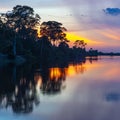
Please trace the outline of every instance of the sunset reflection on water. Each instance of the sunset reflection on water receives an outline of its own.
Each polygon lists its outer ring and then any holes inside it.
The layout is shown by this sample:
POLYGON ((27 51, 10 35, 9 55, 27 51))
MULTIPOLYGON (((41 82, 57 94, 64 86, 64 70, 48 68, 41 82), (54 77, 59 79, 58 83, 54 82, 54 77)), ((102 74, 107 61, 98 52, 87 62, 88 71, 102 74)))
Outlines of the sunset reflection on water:
POLYGON ((32 119, 38 120, 43 118, 46 120, 76 120, 88 120, 90 117, 93 120, 104 118, 101 120, 113 120, 114 117, 115 120, 119 120, 120 116, 119 112, 120 108, 120 81, 119 77, 120 65, 120 57, 109 57, 103 56, 105 57, 91 58, 87 58, 86 61, 78 63, 71 63, 66 67, 57 67, 47 68, 39 69, 41 68, 33 69, 26 69, 30 67, 25 67, 18 68, 14 66, 8 68, 4 68, 0 71, 0 75, 2 82, 0 89, 1 89, 0 98, 0 110, 1 108, 0 116, 6 120, 15 119, 15 115, 12 113, 16 113, 23 117, 18 120, 26 120, 24 119, 34 120, 32 119), (31 113, 27 116, 23 115, 26 113, 31 113), (9 116, 3 116, 2 117, 3 113, 9 116), (3 109, 6 108, 7 110, 3 109))

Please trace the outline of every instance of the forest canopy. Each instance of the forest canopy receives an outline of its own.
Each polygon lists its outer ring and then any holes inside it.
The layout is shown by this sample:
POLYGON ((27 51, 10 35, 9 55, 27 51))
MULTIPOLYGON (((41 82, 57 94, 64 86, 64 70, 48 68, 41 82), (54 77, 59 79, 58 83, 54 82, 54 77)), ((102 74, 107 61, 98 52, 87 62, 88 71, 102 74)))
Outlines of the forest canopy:
POLYGON ((62 23, 55 21, 48 21, 40 22, 41 18, 39 15, 34 12, 33 8, 32 8, 28 6, 16 5, 12 10, 5 13, 1 13, 0 16, 0 53, 5 54, 9 57, 7 58, 13 59, 18 55, 19 55, 27 59, 27 60, 34 59, 41 61, 51 62, 51 63, 55 61, 63 61, 74 60, 72 59, 78 60, 84 58, 86 55, 86 46, 87 44, 83 41, 85 40, 76 40, 73 47, 71 48, 70 48, 68 43, 69 41, 66 37, 66 33, 67 29, 64 27, 62 23), (40 29, 39 33, 38 29, 40 29))

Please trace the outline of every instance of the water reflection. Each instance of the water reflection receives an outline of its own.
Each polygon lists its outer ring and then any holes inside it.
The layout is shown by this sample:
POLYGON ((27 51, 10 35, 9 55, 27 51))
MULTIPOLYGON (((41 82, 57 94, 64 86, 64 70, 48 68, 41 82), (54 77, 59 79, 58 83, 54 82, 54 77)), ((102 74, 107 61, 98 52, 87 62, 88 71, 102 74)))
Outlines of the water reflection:
POLYGON ((87 60, 83 62, 77 63, 70 63, 69 65, 56 67, 55 66, 50 68, 44 67, 40 68, 39 65, 34 65, 14 66, 15 65, 0 68, 0 77, 1 81, 0 88, 0 119, 11 120, 19 119, 20 120, 27 120, 25 119, 33 120, 37 120, 41 119, 48 120, 86 120, 90 119, 95 120, 120 120, 120 113, 119 115, 120 108, 120 81, 119 77, 120 65, 120 57, 112 57, 104 56, 97 59, 96 58, 87 58, 87 60), (26 113, 31 113, 27 115, 23 115, 26 113), (20 114, 13 114, 13 112, 20 114), (92 63, 91 60, 92 59, 92 63))
POLYGON ((90 57, 86 57, 87 61, 88 59, 91 64, 95 61, 98 61, 98 57, 100 60, 101 57, 96 56, 92 56, 90 57))
POLYGON ((41 75, 42 79, 41 89, 43 93, 52 94, 60 93, 63 87, 62 84, 64 81, 66 77, 65 69, 63 68, 49 68, 51 69, 43 70, 41 75), (46 78, 47 76, 47 80, 46 78))
POLYGON ((0 76, 1 80, 0 89, 0 108, 6 108, 11 107, 13 112, 16 113, 31 113, 33 110, 34 106, 38 106, 36 105, 40 104, 40 94, 53 95, 55 95, 62 92, 66 87, 66 84, 64 84, 67 76, 72 76, 81 73, 83 73, 86 69, 83 62, 78 63, 80 64, 71 63, 69 66, 61 67, 57 67, 49 68, 45 67, 41 68, 37 67, 34 65, 25 65, 21 66, 11 65, 4 67, 0 69, 0 76))
POLYGON ((6 68, 3 68, 2 70, 3 74, 1 74, 1 78, 2 80, 0 90, 1 88, 0 101, 1 105, 0 106, 3 107, 7 108, 7 107, 11 106, 13 111, 16 113, 27 113, 32 112, 33 108, 33 103, 35 103, 37 105, 39 103, 39 99, 35 99, 37 98, 36 93, 37 92, 36 90, 34 81, 31 79, 33 78, 29 79, 28 73, 27 71, 25 75, 24 72, 26 71, 21 71, 24 69, 20 68, 20 69, 13 65, 14 66, 10 66, 6 68))
POLYGON ((29 74, 29 76, 28 77, 28 73, 32 72, 23 67, 16 67, 15 65, 11 65, 7 67, 2 69, 1 70, 0 74, 1 78, 0 91, 1 91, 0 96, 0 105, 2 109, 2 107, 9 108, 7 107, 11 106, 13 111, 16 113, 27 113, 32 112, 33 108, 33 105, 35 102, 36 106, 39 102, 39 99, 35 99, 38 98, 37 94, 36 94, 37 92, 34 81, 35 80, 31 78, 33 77, 34 78, 33 74, 29 74))

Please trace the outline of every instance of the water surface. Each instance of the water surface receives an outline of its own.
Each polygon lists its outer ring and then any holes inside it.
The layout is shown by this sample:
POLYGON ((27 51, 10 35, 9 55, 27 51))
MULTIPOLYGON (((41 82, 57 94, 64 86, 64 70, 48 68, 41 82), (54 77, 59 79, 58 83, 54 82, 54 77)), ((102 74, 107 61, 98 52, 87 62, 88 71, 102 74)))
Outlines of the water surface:
POLYGON ((102 57, 91 59, 88 58, 84 63, 75 64, 71 63, 66 67, 59 67, 39 69, 39 67, 31 66, 21 66, 17 67, 13 65, 4 67, 0 69, 0 76, 1 80, 0 89, 0 120, 27 120, 25 119, 32 120, 119 120, 120 116, 119 112, 120 110, 120 76, 119 78, 120 72, 120 57, 107 57, 102 57))

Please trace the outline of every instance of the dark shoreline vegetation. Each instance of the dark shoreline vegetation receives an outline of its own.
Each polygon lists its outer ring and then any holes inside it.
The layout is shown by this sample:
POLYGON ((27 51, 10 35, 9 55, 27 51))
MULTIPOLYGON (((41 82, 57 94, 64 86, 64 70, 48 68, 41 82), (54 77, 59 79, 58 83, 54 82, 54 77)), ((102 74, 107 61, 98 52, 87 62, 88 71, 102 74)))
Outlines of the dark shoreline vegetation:
POLYGON ((16 55, 18 55, 24 58, 28 61, 36 61, 42 63, 42 65, 47 64, 51 64, 58 63, 61 61, 72 61, 76 59, 80 59, 77 57, 80 56, 80 58, 84 58, 86 53, 85 47, 86 45, 83 40, 76 40, 75 44, 73 48, 69 48, 68 42, 70 41, 66 39, 66 28, 63 27, 61 23, 54 21, 52 21, 44 22, 40 24, 40 17, 38 14, 34 14, 34 12, 33 8, 26 6, 22 6, 18 5, 13 8, 13 10, 6 13, 1 14, 0 19, 0 53, 7 55, 9 60, 14 60, 15 57, 16 59, 16 55), (40 33, 38 33, 38 29, 40 29, 40 33), (40 34, 40 37, 37 35, 40 34))
POLYGON ((12 11, 9 11, 5 13, 1 13, 0 16, 0 63, 4 63, 15 62, 19 63, 20 61, 25 62, 23 61, 41 63, 42 66, 47 65, 45 66, 53 65, 61 63, 61 62, 65 64, 65 63, 75 61, 79 61, 84 60, 86 56, 110 55, 120 55, 120 53, 106 53, 98 52, 98 50, 93 50, 91 47, 89 51, 86 51, 86 46, 87 44, 83 41, 85 40, 75 40, 74 45, 71 49, 68 44, 69 40, 66 37, 66 28, 61 25, 63 24, 56 21, 51 21, 40 23, 40 16, 37 14, 35 14, 33 8, 26 6, 25 6, 18 5, 14 7, 12 11))

